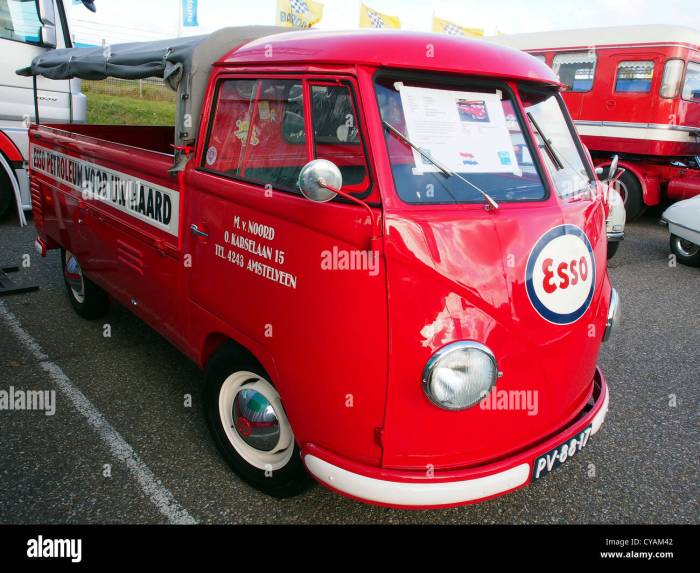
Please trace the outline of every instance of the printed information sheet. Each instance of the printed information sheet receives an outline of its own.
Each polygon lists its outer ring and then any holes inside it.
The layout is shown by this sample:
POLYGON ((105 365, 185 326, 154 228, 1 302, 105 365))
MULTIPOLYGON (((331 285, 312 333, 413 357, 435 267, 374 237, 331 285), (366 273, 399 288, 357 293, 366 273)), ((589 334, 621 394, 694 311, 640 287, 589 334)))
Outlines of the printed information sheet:
MULTIPOLYGON (((463 173, 520 173, 503 110, 500 94, 496 93, 466 92, 398 85, 399 89, 409 138, 419 147, 453 171, 463 173)), ((416 173, 439 171, 434 165, 414 150, 416 173)))

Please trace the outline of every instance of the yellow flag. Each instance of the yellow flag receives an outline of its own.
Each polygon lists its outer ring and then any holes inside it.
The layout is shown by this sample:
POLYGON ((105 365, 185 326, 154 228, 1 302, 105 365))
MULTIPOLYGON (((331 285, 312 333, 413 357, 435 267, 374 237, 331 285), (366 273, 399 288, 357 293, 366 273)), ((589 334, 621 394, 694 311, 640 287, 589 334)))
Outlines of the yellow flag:
POLYGON ((280 26, 294 28, 309 28, 321 21, 323 14, 323 3, 310 0, 277 0, 277 5, 276 24, 280 26))
POLYGON ((385 14, 376 11, 361 3, 359 26, 362 28, 400 28, 400 21, 398 17, 385 14))
POLYGON ((432 31, 435 32, 459 36, 470 36, 479 37, 484 36, 484 30, 476 28, 467 28, 447 20, 433 16, 432 31))

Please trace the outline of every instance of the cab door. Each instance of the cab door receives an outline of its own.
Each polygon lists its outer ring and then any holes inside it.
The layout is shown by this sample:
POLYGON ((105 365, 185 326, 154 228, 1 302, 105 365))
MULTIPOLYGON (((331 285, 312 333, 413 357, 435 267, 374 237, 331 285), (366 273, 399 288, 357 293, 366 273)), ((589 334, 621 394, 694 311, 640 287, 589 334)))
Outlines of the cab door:
POLYGON ((349 78, 316 78, 301 76, 240 76, 215 79, 214 102, 197 156, 197 167, 187 172, 186 186, 190 204, 186 225, 192 264, 189 283, 194 331, 202 332, 215 316, 228 335, 250 349, 261 348, 273 358, 276 372, 268 372, 279 392, 299 445, 311 442, 320 447, 343 452, 364 463, 378 463, 381 451, 374 432, 382 423, 386 382, 387 339, 385 274, 382 256, 367 252, 372 232, 365 208, 339 200, 317 204, 301 196, 296 184, 301 169, 312 157, 334 160, 344 175, 343 190, 367 199, 379 215, 379 194, 374 186, 357 112, 354 82, 349 78))
POLYGON ((647 51, 618 54, 609 57, 609 65, 605 67, 607 71, 604 82, 608 86, 604 94, 603 121, 631 123, 647 123, 652 122, 655 110, 658 104, 658 96, 663 66, 663 58, 661 53, 647 51))

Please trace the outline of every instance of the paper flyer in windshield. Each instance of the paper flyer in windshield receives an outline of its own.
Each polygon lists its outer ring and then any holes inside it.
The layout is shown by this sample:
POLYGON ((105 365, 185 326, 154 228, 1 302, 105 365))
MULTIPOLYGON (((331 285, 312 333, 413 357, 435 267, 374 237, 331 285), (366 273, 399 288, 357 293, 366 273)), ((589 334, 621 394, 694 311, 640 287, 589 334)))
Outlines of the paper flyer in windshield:
MULTIPOLYGON (((507 125, 499 93, 465 92, 407 86, 400 84, 399 89, 409 138, 414 143, 452 171, 462 173, 520 173, 507 125)), ((437 167, 414 150, 415 173, 439 171, 437 167)))

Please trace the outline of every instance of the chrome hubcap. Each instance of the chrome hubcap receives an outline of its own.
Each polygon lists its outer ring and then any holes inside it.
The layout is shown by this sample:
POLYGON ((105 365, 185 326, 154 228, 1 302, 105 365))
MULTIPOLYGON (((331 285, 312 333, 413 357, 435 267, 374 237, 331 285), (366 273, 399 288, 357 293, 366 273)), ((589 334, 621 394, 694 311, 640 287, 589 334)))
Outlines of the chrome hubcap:
POLYGON ((64 277, 71 290, 73 295, 79 303, 83 303, 85 298, 84 289, 84 283, 82 270, 75 256, 67 250, 66 255, 66 261, 64 271, 64 277))
POLYGON ((236 430, 244 441, 251 446, 262 451, 271 451, 279 441, 280 434, 279 421, 274 409, 269 400, 259 392, 244 388, 239 391, 234 400, 233 409, 233 419, 236 430))
POLYGON ((677 237, 675 241, 676 241, 676 248, 680 254, 686 257, 692 257, 696 255, 700 252, 700 246, 696 245, 693 243, 684 239, 677 237))

